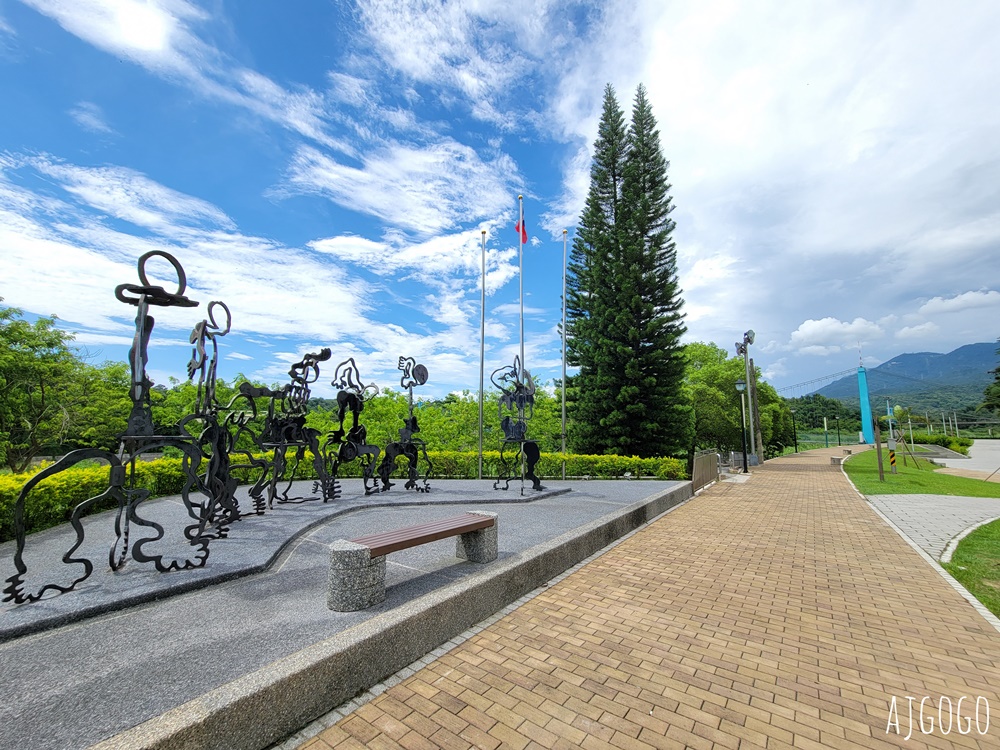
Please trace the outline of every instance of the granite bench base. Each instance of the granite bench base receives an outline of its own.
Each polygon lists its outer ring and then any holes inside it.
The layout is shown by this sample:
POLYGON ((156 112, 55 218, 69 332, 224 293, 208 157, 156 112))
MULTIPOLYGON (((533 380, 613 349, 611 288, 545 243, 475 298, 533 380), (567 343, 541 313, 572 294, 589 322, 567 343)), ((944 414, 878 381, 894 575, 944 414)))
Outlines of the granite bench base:
MULTIPOLYGON (((368 608, 384 601, 386 595, 385 586, 386 556, 382 555, 372 558, 370 547, 348 540, 340 539, 330 545, 331 558, 328 585, 328 608, 334 611, 349 612, 368 608)), ((492 517, 494 521, 493 525, 486 528, 457 535, 455 553, 457 557, 478 563, 488 563, 496 560, 498 556, 498 529, 497 514, 483 511, 469 511, 474 514, 492 517)))

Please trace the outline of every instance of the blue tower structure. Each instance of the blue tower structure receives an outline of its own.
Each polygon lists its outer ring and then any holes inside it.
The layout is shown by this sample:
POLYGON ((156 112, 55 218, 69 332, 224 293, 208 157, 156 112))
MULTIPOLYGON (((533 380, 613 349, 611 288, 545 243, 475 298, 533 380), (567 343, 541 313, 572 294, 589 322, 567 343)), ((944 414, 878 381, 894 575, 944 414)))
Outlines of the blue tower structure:
POLYGON ((860 400, 862 433, 863 442, 867 444, 874 444, 875 440, 873 426, 873 420, 869 396, 866 371, 863 366, 859 366, 858 371, 859 396, 860 400))

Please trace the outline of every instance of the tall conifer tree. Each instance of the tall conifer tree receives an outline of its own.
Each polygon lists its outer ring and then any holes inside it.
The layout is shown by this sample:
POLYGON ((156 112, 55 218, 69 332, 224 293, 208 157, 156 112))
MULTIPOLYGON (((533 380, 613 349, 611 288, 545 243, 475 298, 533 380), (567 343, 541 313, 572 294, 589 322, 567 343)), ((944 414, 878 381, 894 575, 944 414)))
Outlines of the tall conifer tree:
POLYGON ((638 87, 628 131, 612 87, 608 84, 591 173, 591 187, 574 244, 567 295, 570 363, 581 368, 572 387, 573 428, 571 437, 575 451, 646 456, 681 453, 687 447, 692 415, 682 391, 684 367, 680 338, 685 331, 677 272, 667 168, 655 120, 643 86, 638 87))

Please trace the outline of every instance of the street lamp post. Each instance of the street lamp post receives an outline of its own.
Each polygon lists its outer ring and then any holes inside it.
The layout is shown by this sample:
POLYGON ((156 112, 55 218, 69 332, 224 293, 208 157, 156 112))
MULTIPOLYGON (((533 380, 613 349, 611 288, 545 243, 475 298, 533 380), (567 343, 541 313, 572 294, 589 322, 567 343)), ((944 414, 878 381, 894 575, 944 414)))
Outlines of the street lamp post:
POLYGON ((736 388, 740 395, 741 405, 741 430, 742 442, 743 464, 744 473, 748 473, 747 447, 746 424, 746 414, 744 394, 746 383, 742 378, 736 381, 736 388))
POLYGON ((835 418, 837 427, 837 433, 838 447, 841 446, 840 418, 838 414, 835 418))
POLYGON ((795 417, 796 409, 792 408, 790 411, 792 415, 793 425, 793 438, 795 450, 796 455, 798 453, 797 436, 797 427, 795 417))
MULTIPOLYGON (((753 382, 751 378, 749 352, 749 346, 753 344, 755 339, 755 332, 751 329, 744 333, 742 342, 735 342, 737 355, 743 356, 745 369, 745 385, 753 382)), ((754 411, 754 399, 755 391, 752 386, 749 393, 750 401, 750 451, 754 454, 756 463, 759 463, 761 459, 757 452, 758 448, 755 444, 754 411)))

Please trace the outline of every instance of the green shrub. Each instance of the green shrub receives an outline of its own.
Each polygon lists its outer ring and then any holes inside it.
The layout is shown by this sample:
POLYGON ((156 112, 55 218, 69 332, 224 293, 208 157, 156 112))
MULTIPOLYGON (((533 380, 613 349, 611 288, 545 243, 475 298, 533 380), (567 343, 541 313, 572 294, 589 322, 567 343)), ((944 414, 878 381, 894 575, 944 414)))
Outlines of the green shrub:
POLYGON ((913 442, 916 444, 931 444, 941 446, 962 454, 967 456, 969 447, 973 444, 973 440, 968 438, 958 437, 941 433, 913 433, 913 442))
MULTIPOLYGON (((32 489, 25 502, 25 523, 28 534, 68 521, 73 509, 80 503, 105 491, 109 481, 109 466, 91 464, 71 468, 43 480, 32 489)), ((643 458, 612 455, 590 455, 543 453, 535 471, 540 477, 556 478, 562 476, 562 460, 566 459, 566 477, 620 478, 628 474, 635 478, 650 477, 666 480, 688 479, 684 462, 674 458, 643 458)), ((186 482, 182 458, 164 457, 153 461, 136 461, 136 485, 149 491, 153 497, 180 494, 186 482)), ((431 478, 476 478, 478 474, 478 453, 467 451, 429 451, 428 456, 433 467, 431 478)), ((36 471, 15 475, 0 475, 0 542, 14 538, 14 508, 21 489, 36 471)), ((483 451, 483 472, 485 477, 497 477, 501 468, 499 451, 483 451)), ((316 479, 312 454, 307 451, 300 463, 297 479, 316 479)), ((359 459, 340 466, 339 478, 361 478, 363 466, 359 459)), ((232 473, 243 483, 255 482, 261 472, 256 468, 234 468, 232 473)), ((116 507, 114 500, 108 498, 90 508, 89 513, 116 507)), ((394 477, 405 477, 408 465, 405 458, 398 461, 394 477)), ((232 455, 233 464, 248 464, 246 455, 232 455)), ((295 453, 288 455, 289 471, 294 464, 295 453)), ((513 460, 514 452, 507 454, 508 461, 513 460)), ((422 456, 419 471, 425 471, 422 456)))

